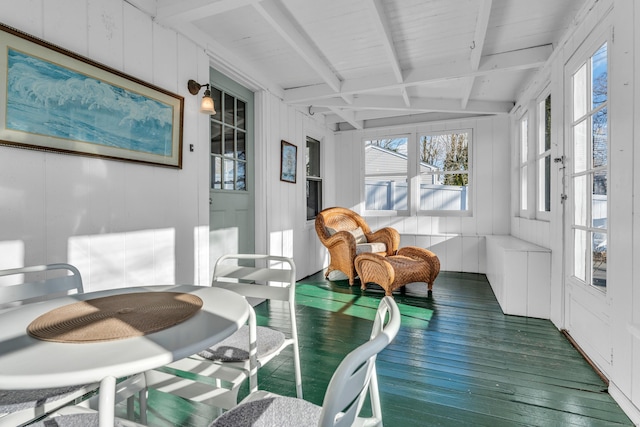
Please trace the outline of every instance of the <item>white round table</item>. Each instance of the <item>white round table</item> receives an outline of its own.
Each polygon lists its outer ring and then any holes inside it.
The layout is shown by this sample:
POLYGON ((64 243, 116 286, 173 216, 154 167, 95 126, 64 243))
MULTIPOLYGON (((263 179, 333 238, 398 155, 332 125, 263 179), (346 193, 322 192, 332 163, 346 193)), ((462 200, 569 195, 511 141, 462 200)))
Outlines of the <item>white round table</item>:
MULTIPOLYGON (((102 394, 107 399, 114 394, 115 379, 132 375, 160 367, 198 352, 226 338, 246 323, 249 315, 249 306, 244 297, 231 291, 219 288, 187 285, 172 285, 123 288, 61 297, 41 302, 29 304, 0 312, 0 389, 38 389, 101 382, 100 398, 100 409, 104 408, 102 394), (31 337, 27 332, 27 327, 34 319, 53 309, 80 301, 112 295, 140 292, 159 292, 157 291, 190 293, 202 299, 202 308, 191 317, 173 326, 147 335, 110 341, 87 343, 64 343, 45 341, 31 337)), ((101 411, 101 425, 103 412, 110 413, 113 421, 113 411, 101 411)))

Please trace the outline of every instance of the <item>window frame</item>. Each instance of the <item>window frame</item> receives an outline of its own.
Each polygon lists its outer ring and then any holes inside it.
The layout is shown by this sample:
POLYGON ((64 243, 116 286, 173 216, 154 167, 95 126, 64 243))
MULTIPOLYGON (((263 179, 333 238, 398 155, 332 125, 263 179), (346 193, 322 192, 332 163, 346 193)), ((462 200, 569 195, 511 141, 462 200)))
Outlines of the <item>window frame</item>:
POLYGON ((368 216, 408 216, 410 211, 412 196, 411 191, 411 182, 410 177, 411 163, 409 160, 409 153, 412 152, 412 143, 415 139, 414 134, 402 133, 398 134, 392 133, 379 135, 371 137, 366 137, 362 139, 362 144, 363 162, 361 186, 362 190, 362 201, 363 211, 368 216), (368 209, 366 203, 366 190, 367 178, 375 175, 367 175, 366 158, 366 150, 367 142, 371 141, 390 140, 407 139, 407 168, 406 172, 407 190, 407 209, 368 209))
POLYGON ((447 217, 473 217, 474 200, 473 195, 475 178, 474 173, 474 144, 475 128, 471 126, 461 126, 446 130, 418 131, 407 133, 395 133, 391 131, 387 133, 366 136, 361 139, 363 165, 361 175, 361 205, 363 214, 369 216, 424 216, 447 217), (420 166, 419 143, 420 138, 425 136, 448 135, 466 132, 468 140, 468 169, 464 172, 468 175, 467 194, 467 210, 420 210, 420 166), (391 140, 401 138, 407 138, 407 209, 397 210, 384 209, 378 210, 367 209, 367 195, 366 186, 367 178, 373 175, 367 175, 366 168, 366 147, 368 141, 391 140))
POLYGON ((323 177, 322 145, 321 141, 308 135, 305 140, 305 187, 307 204, 306 214, 306 221, 314 221, 318 214, 323 208, 323 177), (309 217, 309 182, 319 182, 319 193, 317 196, 318 207, 316 215, 309 217), (310 156, 309 143, 317 144, 318 150, 317 149, 318 175, 309 175, 309 160, 310 156))
POLYGON ((210 162, 209 171, 210 175, 209 182, 209 191, 214 192, 234 193, 247 194, 250 190, 248 187, 249 162, 248 155, 248 148, 247 109, 248 101, 237 95, 221 88, 210 82, 210 86, 212 93, 212 97, 216 98, 216 115, 209 115, 210 137, 210 146, 209 150, 210 162), (219 127, 221 131, 220 142, 222 153, 214 153, 211 147, 214 126, 219 127), (225 180, 224 182, 225 169, 224 165, 230 162, 233 162, 233 188, 225 188, 225 180), (226 155, 225 149, 227 130, 233 131, 233 155, 226 155), (233 123, 227 123, 226 104, 228 98, 233 98, 233 123), (238 188, 238 175, 239 165, 244 165, 244 188, 238 188), (238 155, 238 150, 239 134, 244 134, 244 159, 238 155), (244 127, 239 126, 238 102, 244 103, 244 118, 242 122, 244 127), (221 175, 220 188, 216 188, 215 175, 215 166, 221 165, 221 175))
POLYGON ((474 181, 473 174, 473 162, 474 142, 473 144, 474 133, 472 128, 462 127, 444 131, 418 132, 416 136, 416 157, 415 164, 417 183, 416 211, 418 216, 463 217, 473 216, 473 185, 474 181), (463 133, 467 134, 467 148, 468 152, 467 167, 467 171, 459 171, 454 173, 462 173, 467 175, 467 183, 466 187, 467 197, 467 209, 463 210, 434 210, 420 209, 421 202, 420 191, 421 179, 420 172, 420 156, 419 152, 421 139, 426 136, 437 136, 457 134, 463 133))

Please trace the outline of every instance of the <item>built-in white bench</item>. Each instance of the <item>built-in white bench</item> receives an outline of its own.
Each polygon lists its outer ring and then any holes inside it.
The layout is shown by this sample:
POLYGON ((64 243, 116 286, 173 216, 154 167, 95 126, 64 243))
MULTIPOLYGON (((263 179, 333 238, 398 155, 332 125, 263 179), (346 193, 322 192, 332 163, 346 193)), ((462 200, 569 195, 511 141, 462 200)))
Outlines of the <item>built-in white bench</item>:
POLYGON ((501 307, 502 311, 506 314, 549 319, 550 315, 550 290, 551 250, 525 241, 509 235, 487 235, 486 240, 486 274, 495 295, 501 307))

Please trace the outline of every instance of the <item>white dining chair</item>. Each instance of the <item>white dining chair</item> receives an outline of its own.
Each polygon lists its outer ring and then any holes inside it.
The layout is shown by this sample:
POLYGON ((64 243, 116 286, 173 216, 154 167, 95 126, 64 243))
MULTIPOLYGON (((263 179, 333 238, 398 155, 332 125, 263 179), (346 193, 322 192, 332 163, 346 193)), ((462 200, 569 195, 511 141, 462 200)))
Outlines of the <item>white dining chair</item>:
POLYGON ((375 365, 376 356, 397 336, 401 322, 399 309, 392 297, 384 296, 377 309, 370 340, 350 352, 342 361, 334 373, 327 388, 322 407, 301 399, 279 396, 262 390, 250 394, 236 407, 224 413, 213 422, 209 427, 279 427, 283 426, 294 427, 310 426, 329 427, 344 427, 357 425, 370 426, 382 426, 382 414, 375 365), (369 389, 372 417, 358 418, 368 391, 369 389))
MULTIPOLYGON (((10 310, 12 306, 35 302, 46 299, 67 294, 83 293, 83 285, 81 275, 77 268, 69 264, 63 263, 57 263, 2 270, 0 270, 0 309, 10 310)), ((88 384, 79 386, 42 389, 36 390, 0 390, 0 427, 14 427, 30 421, 50 412, 81 397, 97 388, 98 384, 88 384)), ((48 356, 43 354, 43 359, 48 356)))
POLYGON ((224 410, 237 406, 239 388, 248 378, 250 393, 258 390, 258 369, 278 355, 287 347, 292 346, 296 394, 299 398, 303 397, 295 308, 295 264, 291 258, 256 254, 233 254, 221 257, 215 264, 212 285, 228 289, 247 297, 282 302, 288 306, 288 331, 259 326, 254 333, 250 328, 255 328, 255 315, 252 311, 248 324, 220 343, 193 356, 173 363, 164 368, 149 374, 154 388, 165 392, 169 392, 194 401, 203 402, 224 410), (188 372, 191 379, 194 374, 205 378, 202 381, 184 378, 181 372, 188 372), (211 386, 212 379, 216 385, 211 386), (249 266, 241 264, 255 264, 249 266), (256 339, 251 337, 255 333, 256 339))

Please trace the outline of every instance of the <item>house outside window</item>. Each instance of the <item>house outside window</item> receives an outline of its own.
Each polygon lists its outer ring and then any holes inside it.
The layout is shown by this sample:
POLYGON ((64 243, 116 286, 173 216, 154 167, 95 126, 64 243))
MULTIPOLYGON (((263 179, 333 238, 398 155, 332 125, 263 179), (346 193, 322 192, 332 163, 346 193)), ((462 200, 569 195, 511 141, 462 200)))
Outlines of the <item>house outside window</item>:
POLYGON ((307 212, 306 216, 307 220, 311 220, 315 219, 318 213, 323 209, 322 198, 321 155, 321 146, 320 142, 307 136, 306 147, 306 186, 307 212))
POLYGON ((365 209, 371 211, 408 211, 408 146, 409 138, 404 136, 370 140, 365 141, 365 209))

